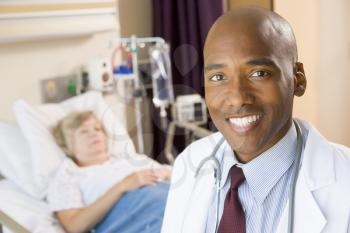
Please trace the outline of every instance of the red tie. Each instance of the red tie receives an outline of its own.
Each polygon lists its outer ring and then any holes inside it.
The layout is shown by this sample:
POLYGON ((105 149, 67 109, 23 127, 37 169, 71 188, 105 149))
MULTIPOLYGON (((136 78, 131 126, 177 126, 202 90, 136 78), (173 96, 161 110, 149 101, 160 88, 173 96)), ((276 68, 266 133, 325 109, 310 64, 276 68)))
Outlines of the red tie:
POLYGON ((245 220, 245 215, 238 197, 238 187, 245 179, 244 173, 243 173, 242 169, 236 166, 232 166, 230 170, 231 178, 231 186, 226 196, 224 204, 224 209, 223 214, 221 218, 220 223, 218 230, 218 233, 246 233, 245 220))

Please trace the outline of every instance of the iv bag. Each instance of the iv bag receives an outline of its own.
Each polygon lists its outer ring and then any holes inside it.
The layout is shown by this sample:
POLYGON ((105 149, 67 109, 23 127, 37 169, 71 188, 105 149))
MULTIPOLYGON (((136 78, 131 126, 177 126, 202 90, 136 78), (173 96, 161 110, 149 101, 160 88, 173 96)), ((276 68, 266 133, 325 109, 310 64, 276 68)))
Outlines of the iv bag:
POLYGON ((171 67, 169 55, 169 46, 166 44, 157 44, 149 48, 149 52, 150 58, 152 79, 153 95, 153 102, 156 107, 160 107, 164 114, 166 107, 170 104, 174 102, 173 87, 172 82, 171 67))

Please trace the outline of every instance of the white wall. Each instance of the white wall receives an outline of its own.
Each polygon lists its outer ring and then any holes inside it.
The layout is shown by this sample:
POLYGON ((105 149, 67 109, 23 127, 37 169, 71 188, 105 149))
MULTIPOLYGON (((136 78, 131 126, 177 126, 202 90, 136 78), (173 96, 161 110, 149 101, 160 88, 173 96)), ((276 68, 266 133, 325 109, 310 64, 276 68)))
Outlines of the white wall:
POLYGON ((350 97, 350 74, 349 70, 350 66, 350 30, 349 26, 350 18, 348 12, 350 5, 349 0, 340 0, 336 1, 320 0, 320 62, 320 73, 319 77, 320 81, 320 120, 321 124, 320 130, 333 140, 350 146, 350 125, 348 122, 350 111, 349 107, 350 97))
POLYGON ((4 44, 0 44, 0 91, 1 95, 0 102, 1 109, 0 116, 0 120, 5 121, 14 121, 14 116, 12 112, 12 105, 15 100, 22 98, 33 104, 39 104, 41 101, 40 88, 40 80, 59 75, 65 75, 70 73, 90 59, 97 57, 109 56, 110 52, 109 41, 116 33, 99 33, 89 37, 81 37, 65 39, 55 39, 27 42, 20 42, 4 44))
POLYGON ((346 0, 331 1, 325 0, 296 0, 292 1, 276 0, 274 2, 275 10, 289 21, 294 29, 297 41, 299 53, 299 60, 303 62, 308 82, 306 93, 303 97, 296 99, 294 112, 296 116, 309 120, 319 129, 324 136, 330 140, 350 146, 350 125, 347 121, 347 117, 350 111, 348 107, 350 99, 350 93, 348 90, 350 86, 350 74, 347 69, 350 67, 350 31, 348 24, 350 17, 346 12, 350 6, 350 2, 346 0))
POLYGON ((294 115, 301 118, 311 121, 314 125, 319 126, 319 78, 319 20, 318 0, 310 0, 306 1, 302 0, 287 1, 281 0, 275 0, 274 5, 275 11, 286 19, 291 25, 294 31, 298 47, 298 54, 299 61, 303 63, 308 83, 305 95, 299 98, 295 98, 295 102, 294 115))

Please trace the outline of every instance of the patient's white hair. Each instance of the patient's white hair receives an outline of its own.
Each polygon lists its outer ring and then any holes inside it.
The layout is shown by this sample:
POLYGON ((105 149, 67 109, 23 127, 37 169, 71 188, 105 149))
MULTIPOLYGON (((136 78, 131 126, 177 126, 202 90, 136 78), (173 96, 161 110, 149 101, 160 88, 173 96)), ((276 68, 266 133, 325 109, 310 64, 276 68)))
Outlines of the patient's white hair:
MULTIPOLYGON (((74 131, 80 127, 84 122, 92 117, 99 121, 98 119, 92 111, 86 111, 82 112, 72 112, 58 122, 52 129, 52 133, 57 143, 67 156, 73 159, 74 159, 73 146, 73 135, 74 131)), ((107 136, 106 132, 102 124, 101 125, 102 131, 103 131, 106 136, 107 136)))

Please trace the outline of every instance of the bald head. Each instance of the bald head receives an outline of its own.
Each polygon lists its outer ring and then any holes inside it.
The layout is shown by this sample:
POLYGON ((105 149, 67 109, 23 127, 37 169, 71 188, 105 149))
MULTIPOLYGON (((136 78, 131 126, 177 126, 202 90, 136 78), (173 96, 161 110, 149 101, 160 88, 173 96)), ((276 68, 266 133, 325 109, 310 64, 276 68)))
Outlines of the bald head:
POLYGON ((253 38, 256 43, 260 43, 261 46, 272 45, 277 54, 282 55, 289 58, 292 63, 297 62, 297 48, 293 30, 287 21, 279 15, 271 11, 269 11, 263 8, 255 7, 244 7, 226 13, 220 17, 219 17, 210 30, 207 37, 204 49, 204 54, 207 54, 207 45, 214 40, 219 39, 225 39, 224 36, 234 37, 238 40, 245 40, 248 38, 253 38))

